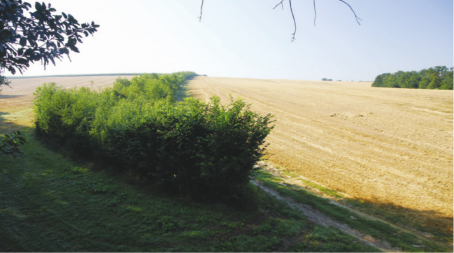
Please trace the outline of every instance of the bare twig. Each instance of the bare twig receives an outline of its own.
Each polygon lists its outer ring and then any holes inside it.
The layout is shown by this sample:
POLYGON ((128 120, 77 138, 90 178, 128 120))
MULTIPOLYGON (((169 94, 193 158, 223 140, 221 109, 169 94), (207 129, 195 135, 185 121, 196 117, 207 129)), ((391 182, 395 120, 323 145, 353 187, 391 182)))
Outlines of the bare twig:
POLYGON ((200 11, 199 22, 201 22, 203 12, 203 8, 204 0, 202 0, 201 5, 200 11))
MULTIPOLYGON (((295 17, 293 11, 292 4, 291 0, 289 0, 289 4, 291 13, 294 23, 294 33, 293 31, 291 41, 293 42, 295 39, 296 41, 295 34, 296 36, 297 27, 295 17)), ((353 9, 348 3, 343 0, 338 0, 341 2, 345 4, 350 8, 354 15, 358 24, 361 25, 359 21, 360 19, 362 22, 362 19, 358 17, 353 9)), ((316 24, 317 13, 316 10, 316 0, 313 0, 314 12, 315 13, 314 20, 314 27, 316 24)), ((199 21, 201 21, 203 13, 203 8, 204 0, 202 0, 201 4, 200 11, 199 21)), ((283 5, 284 0, 279 0, 281 1, 277 4, 275 6, 273 9, 277 8, 280 4, 281 5, 283 10, 284 6, 284 3, 283 5)))
MULTIPOLYGON (((295 37, 297 28, 296 23, 295 17, 294 16, 292 7, 291 0, 289 0, 290 9, 294 23, 294 27, 295 29, 293 34, 292 32, 292 37, 291 41, 293 42, 296 38, 295 37)), ((273 9, 277 8, 280 5, 282 5, 282 10, 284 7, 283 3, 284 1, 285 0, 281 0, 273 9)))
POLYGON ((316 9, 315 0, 313 0, 314 10, 315 15, 314 18, 314 26, 316 26, 316 15, 317 17, 316 9))
POLYGON ((292 33, 292 37, 291 41, 293 42, 295 39, 296 32, 297 28, 296 22, 293 12, 292 7, 291 0, 289 0, 289 3, 292 16, 294 23, 294 27, 295 29, 293 35, 292 33))
POLYGON ((358 17, 352 7, 347 3, 343 0, 338 0, 345 4, 350 8, 354 15, 358 24, 361 25, 359 21, 357 20, 361 20, 362 22, 362 19, 358 17))
POLYGON ((282 10, 284 8, 283 3, 284 0, 282 0, 273 8, 274 10, 277 6, 282 5, 282 10))

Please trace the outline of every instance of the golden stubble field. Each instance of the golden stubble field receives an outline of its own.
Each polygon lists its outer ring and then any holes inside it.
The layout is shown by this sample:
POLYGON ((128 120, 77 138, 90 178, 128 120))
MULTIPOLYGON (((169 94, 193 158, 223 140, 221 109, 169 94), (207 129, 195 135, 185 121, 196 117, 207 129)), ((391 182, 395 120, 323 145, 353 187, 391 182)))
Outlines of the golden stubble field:
POLYGON ((268 149, 268 157, 270 161, 320 184, 347 194, 351 197, 378 204, 385 209, 391 209, 424 219, 423 223, 438 222, 438 226, 452 231, 453 203, 453 91, 377 88, 371 88, 371 82, 337 82, 282 80, 268 80, 210 77, 198 77, 189 82, 189 92, 193 97, 207 101, 214 95, 220 96, 222 103, 229 103, 229 93, 235 98, 240 97, 252 104, 251 109, 264 114, 270 113, 275 115, 275 127, 267 138, 270 145, 268 149))
POLYGON ((10 88, 2 85, 0 95, 0 134, 24 126, 31 126, 33 123, 33 111, 31 108, 32 104, 33 94, 37 87, 45 83, 55 82, 58 86, 62 86, 66 88, 83 87, 87 87, 95 89, 111 86, 118 77, 124 77, 131 78, 131 76, 71 76, 67 77, 48 77, 11 79, 10 88), (91 83, 93 80, 93 86, 91 83))

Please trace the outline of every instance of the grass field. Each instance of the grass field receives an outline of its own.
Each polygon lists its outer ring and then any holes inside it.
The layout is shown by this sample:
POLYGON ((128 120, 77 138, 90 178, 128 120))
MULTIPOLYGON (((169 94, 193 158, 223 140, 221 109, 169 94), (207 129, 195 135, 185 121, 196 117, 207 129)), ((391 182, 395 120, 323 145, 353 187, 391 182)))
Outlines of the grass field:
POLYGON ((294 191, 293 187, 280 184, 281 180, 263 172, 256 177, 266 186, 276 190, 280 195, 290 197, 297 202, 311 205, 337 220, 350 226, 362 241, 335 228, 317 224, 285 202, 267 194, 253 185, 249 186, 251 194, 250 200, 239 206, 234 205, 197 203, 182 196, 171 196, 159 191, 149 182, 115 171, 115 165, 100 161, 71 159, 63 151, 42 144, 33 137, 29 128, 25 128, 28 143, 22 147, 25 156, 17 160, 11 157, 0 158, 0 182, 2 186, 0 193, 0 251, 187 251, 276 251, 369 252, 379 250, 363 241, 370 242, 386 251, 450 251, 449 247, 441 246, 408 233, 397 230, 384 223, 366 219, 356 214, 333 205, 324 199, 310 194, 303 190, 294 191))
POLYGON ((221 204, 212 205, 194 202, 180 196, 170 196, 160 192, 151 184, 126 175, 109 172, 112 165, 72 160, 59 153, 44 146, 35 140, 32 135, 28 134, 29 143, 23 146, 25 156, 19 160, 11 157, 0 158, 0 242, 0 251, 113 251, 148 251, 288 251, 294 250, 317 251, 377 251, 374 247, 363 245, 359 240, 334 229, 328 229, 307 221, 305 217, 292 209, 286 204, 267 195, 250 185, 256 204, 249 208, 233 207, 221 204))
POLYGON ((276 125, 267 140, 271 144, 268 149, 268 159, 275 164, 308 180, 342 193, 347 197, 383 210, 387 213, 403 216, 422 226, 429 226, 452 234, 453 200, 453 91, 376 88, 371 88, 371 82, 339 82, 243 79, 235 78, 197 77, 189 83, 189 92, 195 98, 207 100, 214 95, 221 97, 221 101, 228 102, 230 93, 234 98, 241 97, 252 104, 252 110, 275 115, 276 125))

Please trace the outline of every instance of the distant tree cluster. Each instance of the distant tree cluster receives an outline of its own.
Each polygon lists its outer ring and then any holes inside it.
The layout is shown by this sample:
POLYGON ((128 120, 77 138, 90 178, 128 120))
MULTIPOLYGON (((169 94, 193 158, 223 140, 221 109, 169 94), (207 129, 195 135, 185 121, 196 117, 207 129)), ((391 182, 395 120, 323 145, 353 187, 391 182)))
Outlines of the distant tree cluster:
POLYGON ((400 71, 392 74, 390 73, 385 73, 377 76, 371 87, 388 87, 397 88, 434 89, 453 90, 453 68, 448 69, 446 66, 436 66, 436 67, 421 70, 421 71, 412 71, 408 72, 400 71))
POLYGON ((322 81, 332 81, 332 79, 323 78, 322 81))

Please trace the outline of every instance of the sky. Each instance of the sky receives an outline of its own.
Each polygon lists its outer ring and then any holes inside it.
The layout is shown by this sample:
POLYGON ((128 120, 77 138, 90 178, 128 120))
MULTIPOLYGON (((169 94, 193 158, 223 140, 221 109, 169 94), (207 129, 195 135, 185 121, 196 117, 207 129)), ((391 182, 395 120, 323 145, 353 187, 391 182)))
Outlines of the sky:
POLYGON ((283 7, 272 8, 281 0, 204 0, 202 21, 199 20, 201 0, 80 0, 76 1, 60 0, 44 0, 57 10, 56 14, 63 12, 71 14, 81 23, 93 21, 100 26, 94 35, 83 39, 83 44, 77 44, 80 53, 71 53, 71 63, 66 57, 55 66, 49 65, 45 71, 40 62, 30 66, 23 76, 113 73, 168 73, 180 71, 192 71, 209 76, 272 79, 317 80, 324 78, 347 81, 373 81, 378 74, 417 70, 437 66, 453 67, 453 0, 346 0, 362 20, 359 26, 349 7, 338 0, 316 0, 317 19, 314 27, 314 8, 312 0, 293 0, 292 5, 297 25, 296 40, 290 41, 294 28, 288 0, 284 1, 283 7))

